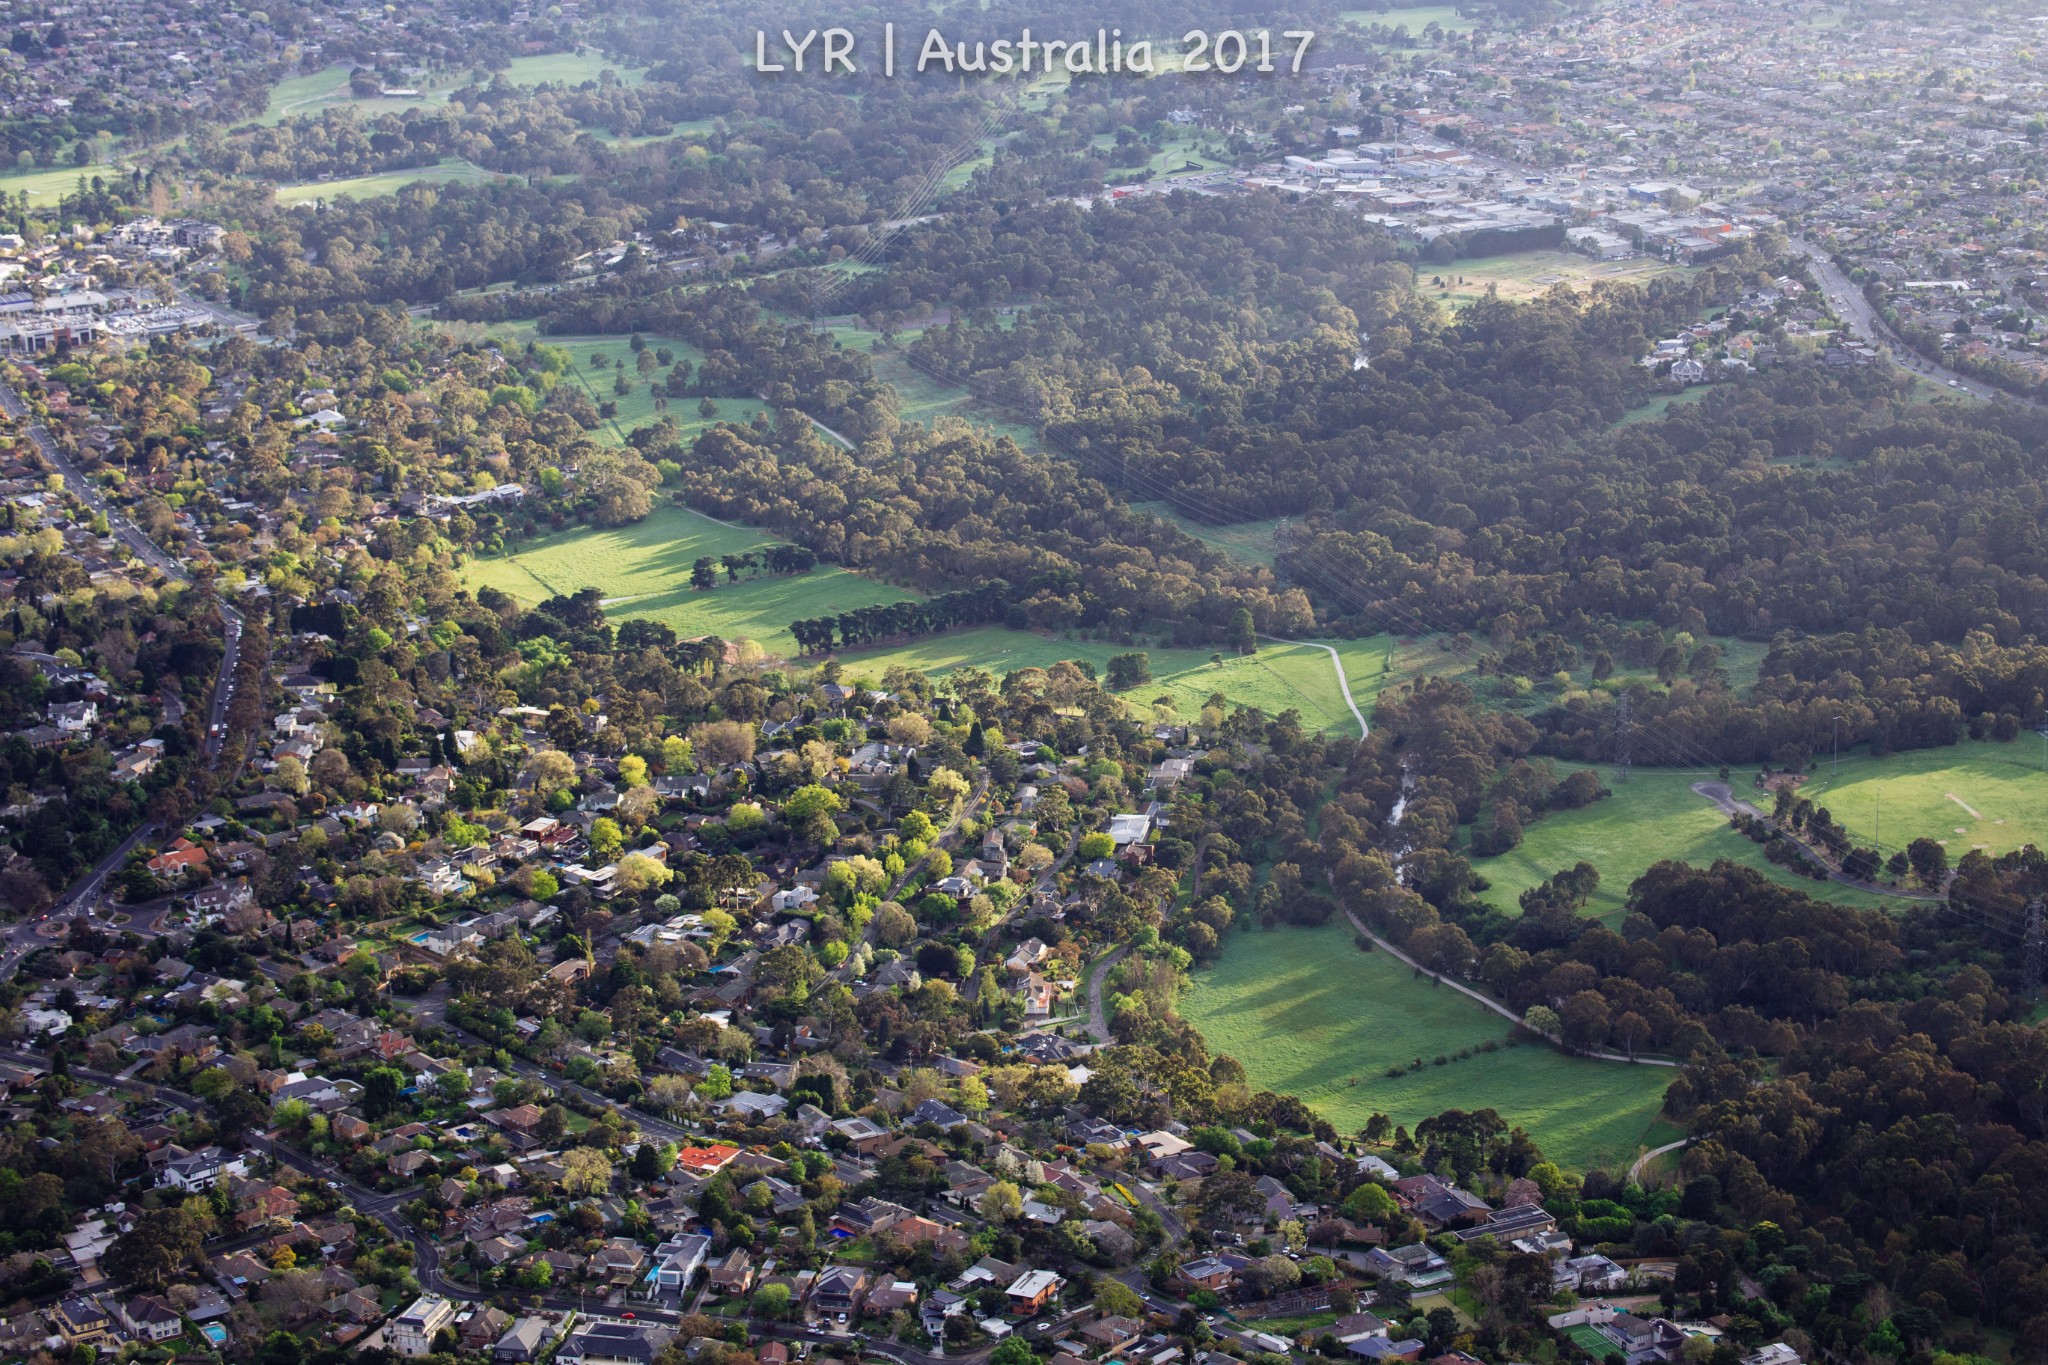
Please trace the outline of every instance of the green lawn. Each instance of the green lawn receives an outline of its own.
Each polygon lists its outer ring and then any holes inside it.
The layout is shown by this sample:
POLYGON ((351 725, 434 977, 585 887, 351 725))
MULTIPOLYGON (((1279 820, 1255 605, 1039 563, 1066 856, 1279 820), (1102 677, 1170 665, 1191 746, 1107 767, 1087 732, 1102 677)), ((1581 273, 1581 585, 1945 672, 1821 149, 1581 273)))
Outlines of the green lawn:
POLYGON ((1686 273, 1686 268, 1643 257, 1601 262, 1571 251, 1541 250, 1459 260, 1449 265, 1421 264, 1416 267, 1417 291, 1453 308, 1481 297, 1492 287, 1502 299, 1521 302, 1536 298, 1562 283, 1577 291, 1598 282, 1642 283, 1661 276, 1686 273))
POLYGON ((1418 38, 1432 21, 1446 32, 1466 32, 1476 27, 1475 21, 1462 15, 1455 5, 1421 5, 1381 9, 1347 10, 1338 17, 1353 23, 1382 25, 1391 28, 1403 28, 1418 38))
MULTIPOLYGON (((1361 667, 1378 668, 1390 664, 1385 684, 1398 687, 1429 677, 1454 679, 1469 688, 1486 707, 1529 715, 1558 704, 1560 691, 1548 677, 1530 680, 1537 685, 1528 693, 1516 697, 1504 691, 1499 677, 1480 673, 1476 665, 1494 652, 1484 637, 1471 640, 1460 650, 1453 635, 1402 636, 1387 659, 1383 646, 1380 658, 1366 661, 1361 667)), ((1737 694, 1746 694, 1755 684, 1769 645, 1715 635, 1707 640, 1723 650, 1719 663, 1737 694)), ((1637 665, 1623 665, 1599 686, 1608 691, 1639 684, 1662 692, 1653 670, 1637 665)), ((1592 651, 1585 651, 1570 675, 1571 688, 1591 689, 1592 651)), ((1347 666, 1356 681, 1358 673, 1347 656, 1347 666)))
MULTIPOLYGON (((1838 779, 1825 752, 1812 763, 1813 776, 1799 788, 1800 794, 1829 809, 1862 845, 1879 838, 1886 850, 1899 849, 1920 836, 1943 842, 1953 863, 1974 847, 1999 855, 2029 844, 2048 848, 2048 768, 2044 768, 2045 741, 2031 733, 2011 743, 1966 741, 1952 747, 1911 751, 1874 759, 1862 750, 1842 754, 1838 779)), ((1758 796, 1755 803, 1768 810, 1770 802, 1758 796)))
MULTIPOLYGON (((1152 180, 1169 180, 1175 176, 1229 168, 1230 161, 1196 151, 1206 140, 1205 134, 1182 133, 1169 136, 1141 167, 1111 167, 1108 178, 1113 184, 1136 180, 1142 172, 1149 171, 1152 180)), ((1096 134, 1091 144, 1099 150, 1108 151, 1116 146, 1115 134, 1096 134)), ((1287 50, 1291 55, 1291 43, 1287 50)))
POLYGON ((1319 1313, 1259 1319, 1242 1324, 1243 1331, 1264 1332, 1292 1339, 1304 1332, 1328 1327, 1336 1322, 1338 1315, 1333 1311, 1319 1313))
MULTIPOLYGON (((1703 866, 1724 857, 1762 872, 1773 880, 1823 899, 1898 912, 1909 903, 1803 877, 1767 862, 1758 844, 1734 832, 1716 807, 1689 789, 1702 773, 1669 774, 1637 768, 1628 784, 1615 784, 1609 769, 1595 769, 1615 795, 1578 810, 1552 812, 1527 827, 1522 844, 1504 855, 1474 860, 1473 867, 1491 883, 1481 898, 1511 914, 1517 912, 1520 893, 1583 859, 1600 870, 1601 885, 1587 911, 1617 922, 1624 906, 1629 885, 1655 862, 1671 858, 1703 866)), ((1558 764, 1560 778, 1582 765, 1558 764)))
MULTIPOLYGON (((665 413, 657 409, 655 385, 666 377, 667 369, 659 366, 649 375, 639 373, 629 335, 552 336, 539 334, 531 320, 485 325, 436 323, 436 327, 464 340, 493 340, 517 346, 536 341, 568 352, 574 363, 565 381, 581 386, 595 404, 615 403, 617 412, 597 429, 600 438, 622 443, 632 431, 651 424, 664 414, 677 420, 685 443, 717 422, 745 423, 767 406, 752 395, 720 395, 713 398, 715 414, 703 415, 698 397, 671 398, 665 413), (622 362, 631 391, 624 395, 616 394, 614 362, 622 362), (604 366, 592 365, 593 357, 604 361, 604 366)), ((646 336, 648 351, 671 350, 672 362, 687 359, 698 364, 704 357, 692 343, 678 337, 646 336)))
MULTIPOLYGON (((1242 658, 1226 655, 1221 665, 1212 662, 1213 650, 1145 647, 1155 681, 1124 694, 1132 704, 1148 703, 1161 696, 1172 696, 1177 717, 1193 721, 1210 694, 1221 691, 1232 704, 1251 705, 1270 715, 1293 707, 1301 713, 1305 727, 1358 736, 1356 723, 1343 701, 1328 653, 1305 645, 1263 644, 1256 654, 1242 658)), ((1003 675, 1021 668, 1044 667, 1066 659, 1087 660, 1104 676, 1109 658, 1135 647, 1054 637, 1000 627, 983 627, 923 639, 886 649, 845 654, 848 675, 878 682, 889 667, 900 665, 938 677, 970 664, 1003 675)), ((1362 659, 1372 655, 1372 641, 1340 642, 1340 653, 1347 653, 1347 674, 1360 709, 1368 714, 1377 692, 1378 674, 1353 670, 1349 651, 1362 659)))
POLYGON ((1663 418, 1673 407, 1689 405, 1704 397, 1712 386, 1700 384, 1676 393, 1661 394, 1626 412, 1616 425, 1629 425, 1663 418))
POLYGON ((1383 1112, 1405 1126, 1450 1108, 1493 1108, 1509 1123, 1525 1126, 1547 1155, 1573 1168, 1625 1165, 1643 1147, 1674 1074, 1669 1069, 1595 1062, 1531 1045, 1507 1047, 1508 1023, 1452 989, 1418 979, 1383 953, 1360 953, 1342 919, 1321 928, 1250 929, 1231 935, 1219 963, 1196 974, 1181 1001, 1181 1012, 1202 1031, 1212 1051, 1236 1057, 1255 1086, 1298 1096, 1344 1132, 1357 1132, 1373 1112, 1383 1112), (1492 1041, 1501 1049, 1436 1066, 1426 1063, 1492 1041), (1386 1069, 1421 1057, 1423 1069, 1390 1078, 1386 1069))
MULTIPOLYGON (((897 334, 898 348, 876 349, 880 334, 848 321, 813 324, 818 331, 834 338, 843 348, 868 354, 876 377, 896 388, 902 420, 928 424, 943 416, 956 416, 994 434, 1007 435, 1023 449, 1044 449, 1038 433, 1029 424, 975 402, 966 387, 950 384, 911 366, 903 351, 922 334, 923 328, 905 328, 897 334)), ((869 264, 842 264, 835 268, 842 274, 865 274, 883 268, 869 264)), ((793 323, 811 323, 811 319, 783 310, 768 308, 767 313, 793 323)), ((829 298, 821 302, 821 309, 828 312, 833 305, 829 298)))
MULTIPOLYGON (((416 96, 355 98, 350 92, 350 64, 335 63, 313 73, 280 81, 272 90, 266 110, 255 122, 273 126, 290 116, 316 114, 325 108, 348 105, 369 116, 446 103, 449 91, 467 84, 477 73, 468 67, 423 79, 413 87, 420 92, 416 96)), ((597 79, 600 71, 612 69, 624 84, 638 85, 646 73, 625 67, 587 49, 576 54, 550 54, 513 58, 502 74, 507 84, 533 86, 545 83, 576 85, 597 79)))
POLYGON ((0 174, 0 193, 12 196, 27 192, 31 205, 54 205, 65 195, 75 192, 82 177, 89 184, 92 177, 96 175, 107 178, 126 174, 121 166, 96 164, 80 168, 74 166, 15 173, 0 174))
POLYGON ((1130 504, 1134 510, 1146 512, 1173 523, 1182 530, 1239 561, 1271 567, 1274 559, 1274 532, 1283 519, 1278 517, 1218 526, 1208 525, 1188 518, 1164 502, 1139 502, 1130 504))
MULTIPOLYGON (((966 387, 948 384, 912 367, 899 349, 871 354, 876 377, 894 386, 899 394, 899 415, 905 420, 929 424, 942 415, 958 417, 995 434, 1008 436, 1023 449, 1043 449, 1043 443, 1030 425, 997 415, 975 405, 966 387)), ((860 350, 859 337, 874 335, 848 328, 839 330, 853 334, 841 342, 860 350)))
POLYGON ((902 600, 910 595, 837 568, 825 567, 794 577, 764 575, 699 593, 687 585, 694 559, 744 551, 770 543, 770 538, 748 528, 725 525, 687 509, 665 506, 637 524, 608 530, 580 529, 530 542, 511 554, 475 560, 464 568, 464 581, 472 587, 493 586, 528 606, 548 596, 595 586, 604 594, 611 622, 643 618, 664 621, 685 637, 712 635, 757 643, 770 654, 794 654, 796 645, 785 627, 793 619, 902 600))
POLYGON ((573 86, 598 80, 601 72, 611 70, 627 86, 640 85, 646 79, 644 70, 631 68, 588 48, 576 53, 559 53, 513 58, 502 75, 507 83, 523 86, 558 84, 573 86))
POLYGON ((331 200, 346 196, 359 200, 393 194, 407 185, 423 182, 433 184, 480 184, 500 177, 464 161, 451 160, 432 165, 339 180, 305 182, 277 186, 276 201, 286 207, 318 200, 331 200))

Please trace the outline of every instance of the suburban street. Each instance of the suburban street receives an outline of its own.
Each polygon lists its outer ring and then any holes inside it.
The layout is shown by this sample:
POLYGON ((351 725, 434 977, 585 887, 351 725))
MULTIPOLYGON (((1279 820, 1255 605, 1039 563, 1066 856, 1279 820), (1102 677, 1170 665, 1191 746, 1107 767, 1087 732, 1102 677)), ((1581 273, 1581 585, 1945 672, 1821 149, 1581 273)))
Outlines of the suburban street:
MULTIPOLYGON (((121 510, 108 504, 99 490, 61 449, 43 423, 30 421, 23 426, 44 461, 64 479, 66 489, 107 520, 110 531, 146 563, 178 582, 192 584, 193 578, 181 562, 149 538, 121 510)), ((244 631, 244 616, 235 608, 216 596, 216 604, 224 619, 223 652, 214 687, 201 751, 209 766, 217 766, 223 750, 244 631)), ((74 910, 98 896, 109 876, 156 832, 152 823, 144 822, 61 895, 48 912, 53 915, 74 910)), ((7 946, 0 950, 0 980, 10 976, 37 945, 31 923, 13 924, 0 938, 7 946)), ((0 413, 17 420, 28 416, 28 407, 8 382, 0 380, 0 413)))
MULTIPOLYGON (((264 1133, 246 1133, 248 1147, 339 1192, 354 1209, 377 1220, 393 1238, 413 1248, 414 1274, 423 1289, 457 1301, 481 1303, 491 1296, 442 1273, 440 1245, 403 1217, 402 1207, 422 1194, 418 1186, 383 1193, 359 1184, 337 1166, 310 1157, 264 1133)), ((204 1115, 210 1107, 202 1100, 181 1091, 96 1070, 74 1067, 69 1074, 80 1080, 145 1095, 193 1114, 204 1115)), ((896 1343, 861 1338, 863 1351, 908 1365, 938 1365, 943 1361, 977 1365, 992 1353, 994 1344, 958 1354, 922 1352, 896 1343)), ((849 1336, 801 1325, 742 1318, 752 1333, 765 1337, 816 1344, 846 1343, 849 1336)), ((675 1324, 683 1313, 635 1300, 625 1309, 636 1319, 675 1324)), ((542 1305, 557 1312, 589 1312, 586 1296, 543 1295, 542 1305)), ((245 1238, 209 1249, 216 1252, 246 1248, 258 1239, 245 1238)), ((51 1064, 47 1055, 30 1052, 24 1055, 45 1069, 51 1064)), ((1068 1316, 1080 1317, 1085 1309, 1068 1316)))
POLYGON ((1928 381, 1985 401, 2002 400, 2040 406, 2035 400, 2020 398, 1927 360, 1902 342, 1877 314, 1862 290, 1846 277, 1824 250, 1813 244, 1793 238, 1792 247, 1804 254, 1833 312, 1871 341, 1884 343, 1893 364, 1928 381))

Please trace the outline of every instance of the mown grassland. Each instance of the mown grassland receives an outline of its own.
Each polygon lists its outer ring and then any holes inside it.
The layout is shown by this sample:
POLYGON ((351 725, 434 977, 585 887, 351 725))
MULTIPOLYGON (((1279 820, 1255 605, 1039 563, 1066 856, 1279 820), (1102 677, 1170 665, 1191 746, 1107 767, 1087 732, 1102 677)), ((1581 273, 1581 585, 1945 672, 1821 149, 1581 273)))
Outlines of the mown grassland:
MULTIPOLYGON (((1192 722, 1211 695, 1220 692, 1231 706, 1248 704, 1272 716, 1291 708, 1301 713, 1305 728, 1358 736, 1358 726, 1344 703, 1328 653, 1310 646, 1263 643, 1255 654, 1242 657, 1226 654, 1219 664, 1212 650, 1144 647, 1154 681, 1123 694, 1128 702, 1143 705, 1163 696, 1174 699, 1169 715, 1192 722)), ((921 639, 898 646, 843 655, 849 676, 879 681, 888 668, 898 665, 939 677, 965 666, 981 667, 1000 675, 1025 667, 1045 668, 1064 659, 1085 660, 1106 677, 1108 659, 1135 647, 1094 641, 1076 640, 999 627, 985 627, 921 639)), ((1369 716, 1379 676, 1376 670, 1368 674, 1350 673, 1353 694, 1361 710, 1369 716)), ((1342 642, 1348 646, 1369 647, 1370 642, 1342 642)))
POLYGON ((1360 952, 1342 920, 1320 928, 1249 929, 1230 936, 1218 963, 1195 974, 1180 1009, 1202 1032, 1213 1051, 1238 1058, 1254 1086, 1298 1096, 1345 1133, 1356 1132, 1375 1111, 1406 1125, 1450 1108, 1493 1108, 1511 1124, 1524 1125, 1547 1154, 1572 1168, 1624 1164, 1664 1129, 1657 1115, 1673 1071, 1573 1058, 1534 1044, 1510 1045, 1508 1023, 1457 992, 1416 977, 1385 954, 1360 952), (1423 1068, 1390 1078, 1389 1067, 1406 1067, 1419 1057, 1423 1068))
POLYGON ((1875 759, 1863 750, 1842 753, 1839 778, 1826 756, 1815 760, 1813 776, 1799 788, 1800 794, 1827 808, 1865 846, 1880 838, 1886 850, 1902 848, 1916 838, 1931 838, 1945 845, 1951 864, 1975 847, 1999 855, 2030 844, 2048 847, 2048 742, 2032 734, 2012 742, 1966 741, 1951 747, 1910 751, 1875 759))
MULTIPOLYGON (((1773 880, 1822 899, 1897 912, 1908 902, 1800 876, 1765 860, 1758 844, 1732 830, 1718 808, 1689 788, 1702 777, 1698 772, 1672 774, 1638 768, 1627 783, 1613 783, 1609 770, 1596 769, 1615 794, 1578 810, 1552 812, 1526 827, 1522 845, 1500 856, 1475 860, 1473 866, 1489 883, 1481 898, 1509 913, 1517 913, 1519 894, 1583 859, 1600 870, 1601 884, 1587 912, 1617 924, 1623 912, 1629 885, 1652 865, 1667 858, 1703 866, 1724 858, 1758 870, 1773 880)), ((1558 764, 1560 779, 1582 765, 1558 764)))
POLYGON ((770 538, 749 528, 732 526, 680 507, 664 507, 632 526, 604 530, 584 528, 528 542, 512 553, 475 560, 464 568, 464 580, 473 588, 492 585, 528 606, 550 596, 595 587, 605 596, 609 620, 658 619, 684 637, 715 635, 728 640, 755 642, 768 654, 793 655, 796 646, 786 629, 790 620, 902 600, 910 595, 838 568, 822 567, 802 576, 757 576, 701 592, 689 587, 690 568, 697 558, 743 552, 771 543, 770 538))

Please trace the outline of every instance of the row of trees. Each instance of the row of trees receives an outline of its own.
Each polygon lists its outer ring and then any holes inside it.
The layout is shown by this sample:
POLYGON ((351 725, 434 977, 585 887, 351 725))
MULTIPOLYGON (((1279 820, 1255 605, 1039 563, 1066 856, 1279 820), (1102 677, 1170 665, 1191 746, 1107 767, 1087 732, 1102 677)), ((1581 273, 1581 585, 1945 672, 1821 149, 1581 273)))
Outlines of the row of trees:
POLYGON ((832 616, 794 620, 788 627, 803 653, 822 653, 835 648, 835 630, 838 648, 854 648, 1005 619, 1010 603, 1010 585, 997 579, 974 588, 942 593, 928 599, 864 607, 832 616))

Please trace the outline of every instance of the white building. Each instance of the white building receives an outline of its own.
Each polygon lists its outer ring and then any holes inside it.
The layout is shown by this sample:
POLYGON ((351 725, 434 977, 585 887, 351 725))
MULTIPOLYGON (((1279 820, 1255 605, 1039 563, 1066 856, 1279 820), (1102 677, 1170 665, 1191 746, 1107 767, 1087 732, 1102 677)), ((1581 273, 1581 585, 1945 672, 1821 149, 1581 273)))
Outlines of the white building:
POLYGON ((397 1355, 416 1358, 430 1354, 436 1337, 441 1330, 452 1327, 456 1317, 456 1307, 448 1300, 436 1294, 423 1294, 404 1312, 392 1320, 386 1332, 386 1344, 397 1355))

